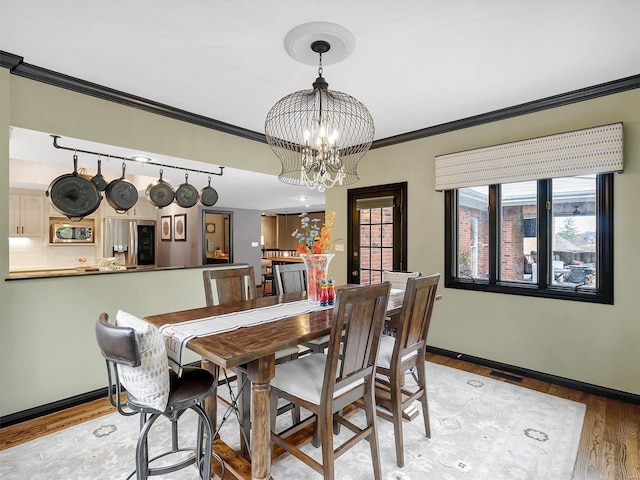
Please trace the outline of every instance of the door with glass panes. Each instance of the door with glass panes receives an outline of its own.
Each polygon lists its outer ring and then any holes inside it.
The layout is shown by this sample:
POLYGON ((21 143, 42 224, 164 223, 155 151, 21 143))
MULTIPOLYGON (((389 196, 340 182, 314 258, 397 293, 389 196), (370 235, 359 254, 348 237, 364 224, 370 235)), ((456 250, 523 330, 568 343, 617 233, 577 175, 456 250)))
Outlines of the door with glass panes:
POLYGON ((348 264, 348 282, 354 284, 372 284, 381 283, 383 270, 405 271, 407 267, 406 238, 406 202, 407 182, 348 190, 349 217, 348 221, 350 226, 348 240, 349 259, 348 264))

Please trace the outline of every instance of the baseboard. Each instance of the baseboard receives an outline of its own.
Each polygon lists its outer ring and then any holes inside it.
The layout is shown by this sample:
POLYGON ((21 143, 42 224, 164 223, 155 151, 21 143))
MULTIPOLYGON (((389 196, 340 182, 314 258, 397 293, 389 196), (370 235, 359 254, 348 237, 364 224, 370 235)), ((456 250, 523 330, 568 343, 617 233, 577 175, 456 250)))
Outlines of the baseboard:
POLYGON ((6 427, 53 413, 73 407, 108 396, 108 389, 105 387, 100 389, 78 395, 25 410, 4 416, 0 417, 0 427, 6 427))
MULTIPOLYGON (((623 401, 632 404, 640 405, 640 395, 630 393, 591 384, 507 364, 436 347, 428 346, 428 352, 500 370, 518 375, 543 381, 592 394, 623 401)), ((107 396, 107 387, 103 388, 61 400, 0 417, 0 427, 6 427, 73 407, 107 396)), ((200 361, 189 364, 189 366, 200 366, 200 361)))
POLYGON ((631 404, 640 405, 640 395, 608 388, 574 380, 550 374, 536 371, 512 365, 490 360, 432 346, 427 346, 427 352, 436 354, 504 371, 521 376, 543 381, 564 387, 585 392, 591 394, 623 401, 631 404))
MULTIPOLYGON (((107 397, 108 393, 107 387, 96 390, 53 402, 4 416, 0 417, 0 428, 13 425, 36 418, 81 405, 88 402, 107 397)), ((186 366, 200 366, 200 361, 195 361, 186 366)))

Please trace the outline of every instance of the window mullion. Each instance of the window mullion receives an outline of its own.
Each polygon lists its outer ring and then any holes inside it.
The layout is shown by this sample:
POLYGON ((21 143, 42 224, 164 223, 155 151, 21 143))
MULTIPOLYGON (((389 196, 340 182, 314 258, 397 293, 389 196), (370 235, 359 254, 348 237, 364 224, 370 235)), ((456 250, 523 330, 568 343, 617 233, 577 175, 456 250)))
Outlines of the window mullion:
POLYGON ((552 219, 551 202, 552 198, 551 183, 549 180, 539 180, 537 186, 538 190, 537 195, 538 218, 537 261, 537 268, 538 276, 537 281, 540 288, 548 288, 549 268, 551 264, 551 257, 552 251, 550 247, 553 233, 552 231, 552 219))
POLYGON ((500 227, 500 221, 499 216, 500 206, 498 200, 500 192, 500 185, 491 185, 489 188, 489 243, 489 285, 495 285, 499 276, 500 242, 500 237, 499 233, 500 227))

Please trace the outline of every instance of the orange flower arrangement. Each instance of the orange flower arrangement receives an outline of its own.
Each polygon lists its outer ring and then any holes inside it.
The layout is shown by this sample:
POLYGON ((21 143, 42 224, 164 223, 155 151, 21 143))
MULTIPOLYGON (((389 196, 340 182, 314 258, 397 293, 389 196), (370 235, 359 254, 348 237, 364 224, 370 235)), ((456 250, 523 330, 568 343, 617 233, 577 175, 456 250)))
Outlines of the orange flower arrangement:
POLYGON ((297 254, 323 254, 328 252, 332 248, 333 242, 333 220, 336 212, 331 211, 326 213, 325 222, 321 228, 318 227, 319 219, 314 219, 310 220, 307 213, 303 213, 298 216, 301 218, 301 228, 294 231, 291 235, 298 239, 297 254))

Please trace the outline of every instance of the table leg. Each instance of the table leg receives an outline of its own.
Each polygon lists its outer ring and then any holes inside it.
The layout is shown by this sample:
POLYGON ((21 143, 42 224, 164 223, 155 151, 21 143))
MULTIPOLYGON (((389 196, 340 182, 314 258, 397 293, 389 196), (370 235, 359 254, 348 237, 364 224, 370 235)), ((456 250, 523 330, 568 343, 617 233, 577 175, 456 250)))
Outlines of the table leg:
POLYGON ((213 433, 217 430, 217 394, 219 375, 220 373, 219 366, 202 357, 201 366, 202 368, 212 373, 214 377, 214 389, 211 395, 204 401, 204 409, 210 419, 213 433))
POLYGON ((248 364, 248 375, 252 383, 251 434, 251 456, 252 480, 265 480, 270 477, 271 457, 270 416, 270 380, 275 376, 275 354, 260 358, 248 364))

